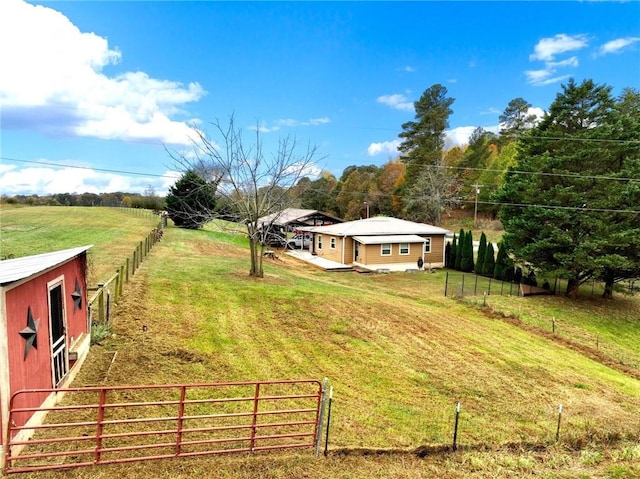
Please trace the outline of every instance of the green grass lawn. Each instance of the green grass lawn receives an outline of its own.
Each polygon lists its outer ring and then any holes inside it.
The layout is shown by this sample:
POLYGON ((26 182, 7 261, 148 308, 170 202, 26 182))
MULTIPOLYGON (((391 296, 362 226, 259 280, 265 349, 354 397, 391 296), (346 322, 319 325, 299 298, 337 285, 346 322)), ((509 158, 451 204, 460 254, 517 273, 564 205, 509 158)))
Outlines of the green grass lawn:
MULTIPOLYGON (((314 462, 309 453, 290 453, 104 467, 53 474, 47 477, 190 477, 215 467, 217 477, 435 477, 451 478, 518 477, 633 477, 639 470, 640 382, 549 338, 482 311, 477 305, 443 297, 444 272, 375 274, 327 273, 280 253, 280 260, 265 261, 265 278, 250 278, 246 238, 210 229, 190 231, 170 227, 128 285, 117 308, 111 337, 93 349, 75 385, 178 383, 281 379, 329 379, 334 391, 330 449, 345 451, 314 462), (420 460, 408 452, 421 445, 447 446, 452 438, 455 403, 462 403, 459 436, 462 451, 457 455, 438 455, 420 460), (564 405, 560 444, 555 445, 558 405, 564 405), (363 448, 379 451, 372 457, 357 452, 363 448)), ((525 309, 532 314, 575 317, 574 327, 589 335, 590 328, 609 333, 608 341, 630 356, 637 354, 640 331, 594 317, 594 311, 606 306, 624 311, 637 304, 638 298, 617 299, 603 304, 550 297, 539 303, 530 298, 507 297, 495 309, 525 309)), ((140 237, 149 232, 146 224, 140 237)))
POLYGON ((118 208, 78 207, 17 206, 2 204, 0 208, 0 257, 19 257, 88 245, 94 245, 88 253, 90 267, 89 278, 91 284, 107 280, 133 252, 136 246, 159 223, 159 217, 146 210, 118 208))

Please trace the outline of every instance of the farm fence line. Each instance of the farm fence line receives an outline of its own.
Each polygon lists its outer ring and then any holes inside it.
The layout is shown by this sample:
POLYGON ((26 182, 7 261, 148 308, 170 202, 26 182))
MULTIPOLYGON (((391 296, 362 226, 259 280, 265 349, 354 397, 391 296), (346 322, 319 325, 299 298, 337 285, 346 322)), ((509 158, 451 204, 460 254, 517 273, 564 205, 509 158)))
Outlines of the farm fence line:
POLYGON ((123 293, 125 283, 128 283, 130 279, 135 273, 140 266, 145 257, 149 254, 153 246, 160 241, 167 223, 166 217, 161 215, 158 225, 149 232, 145 238, 138 243, 129 257, 127 257, 117 270, 115 274, 104 282, 98 283, 96 287, 87 287, 87 290, 95 293, 88 300, 88 316, 90 331, 93 324, 108 324, 110 320, 112 302, 117 302, 123 293))
MULTIPOLYGON (((457 271, 447 271, 445 279, 444 296, 451 296, 461 298, 467 296, 499 295, 516 296, 525 296, 547 294, 562 294, 567 281, 558 277, 542 277, 538 284, 542 284, 542 286, 533 285, 522 283, 503 281, 493 278, 473 273, 465 273, 457 271)), ((594 278, 578 286, 578 294, 595 296, 601 295, 604 290, 604 284, 594 278)), ((616 290, 625 294, 635 294, 640 291, 640 279, 631 279, 624 282, 616 284, 616 290)))

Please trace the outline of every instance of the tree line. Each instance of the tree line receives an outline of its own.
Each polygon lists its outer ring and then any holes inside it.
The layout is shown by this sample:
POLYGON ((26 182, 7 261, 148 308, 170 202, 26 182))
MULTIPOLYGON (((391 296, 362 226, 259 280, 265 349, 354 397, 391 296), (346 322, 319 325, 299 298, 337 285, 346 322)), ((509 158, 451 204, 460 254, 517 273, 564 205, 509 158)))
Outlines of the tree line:
POLYGON ((15 195, 11 196, 3 195, 0 199, 4 204, 20 204, 34 206, 94 206, 117 207, 126 207, 147 209, 154 210, 162 210, 165 206, 165 198, 157 195, 151 186, 143 194, 135 193, 116 192, 104 193, 59 193, 47 195, 15 195))

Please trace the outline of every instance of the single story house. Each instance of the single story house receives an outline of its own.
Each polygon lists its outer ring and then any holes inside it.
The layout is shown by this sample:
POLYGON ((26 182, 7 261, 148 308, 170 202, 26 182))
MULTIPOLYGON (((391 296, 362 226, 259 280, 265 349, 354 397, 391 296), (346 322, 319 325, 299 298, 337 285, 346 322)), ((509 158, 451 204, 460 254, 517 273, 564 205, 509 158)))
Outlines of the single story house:
POLYGON ((445 254, 445 236, 451 232, 442 228, 426 224, 413 222, 391 217, 375 217, 325 226, 303 228, 313 234, 313 253, 328 260, 375 271, 382 269, 393 271, 404 271, 410 269, 417 269, 421 265, 426 268, 444 268, 445 254))
MULTIPOLYGON (((0 261, 0 468, 4 467, 11 425, 19 426, 40 424, 46 413, 29 411, 17 413, 9 420, 10 400, 17 391, 32 389, 49 389, 53 391, 23 397, 13 406, 21 408, 34 408, 51 406, 59 399, 54 389, 65 387, 72 381, 88 353, 90 344, 90 329, 87 304, 87 251, 92 245, 59 251, 0 261)), ((15 436, 20 440, 29 439, 20 434, 15 436)))

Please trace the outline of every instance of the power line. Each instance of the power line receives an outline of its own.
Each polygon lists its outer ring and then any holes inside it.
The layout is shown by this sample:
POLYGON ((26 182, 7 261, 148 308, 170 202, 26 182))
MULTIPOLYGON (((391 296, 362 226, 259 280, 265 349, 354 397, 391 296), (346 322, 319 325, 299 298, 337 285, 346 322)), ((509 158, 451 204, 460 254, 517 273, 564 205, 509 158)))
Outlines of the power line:
POLYGON ((149 173, 145 173, 99 168, 83 166, 63 164, 57 163, 32 160, 24 160, 6 157, 0 157, 1 160, 13 161, 17 162, 59 167, 64 168, 78 169, 87 170, 130 175, 158 177, 162 178, 175 179, 175 176, 166 174, 162 175, 149 173))
MULTIPOLYGON (((466 170, 482 172, 507 173, 511 173, 557 177, 566 177, 576 179, 607 180, 634 182, 640 182, 640 178, 626 177, 617 177, 593 175, 582 175, 575 173, 560 173, 542 172, 519 170, 505 170, 486 168, 464 167, 459 167, 442 165, 423 165, 422 168, 427 169, 435 169, 466 170)), ((35 160, 27 160, 5 157, 0 157, 1 160, 5 160, 26 163, 66 168, 90 170, 103 172, 156 177, 174 179, 174 175, 145 173, 119 170, 107 169, 73 165, 35 160)))
MULTIPOLYGON (((602 208, 561 206, 557 205, 548 205, 483 201, 478 200, 477 204, 500 206, 525 207, 536 207, 550 209, 555 209, 610 213, 623 213, 640 214, 640 210, 626 210, 602 208)), ((31 160, 22 160, 14 158, 4 157, 0 157, 0 159, 19 162, 67 168, 88 170, 131 175, 156 177, 160 178, 175 179, 175 176, 125 171, 55 163, 31 160)), ((624 178, 569 174, 564 174, 520 171, 510 170, 515 173, 535 174, 576 178, 585 179, 598 179, 628 181, 640 181, 640 178, 624 178)), ((400 195, 391 194, 354 191, 341 191, 340 193, 353 196, 360 195, 370 198, 366 201, 370 202, 374 198, 392 198, 400 195)), ((434 165, 425 165, 426 168, 470 169, 480 171, 485 171, 502 172, 502 170, 457 167, 450 167, 434 165)), ((459 198, 452 198, 450 201, 458 203, 475 203, 477 200, 470 200, 459 198)), ((325 193, 330 194, 330 191, 309 188, 306 191, 325 193)), ((402 195, 403 199, 417 199, 421 196, 414 196, 402 195)))

